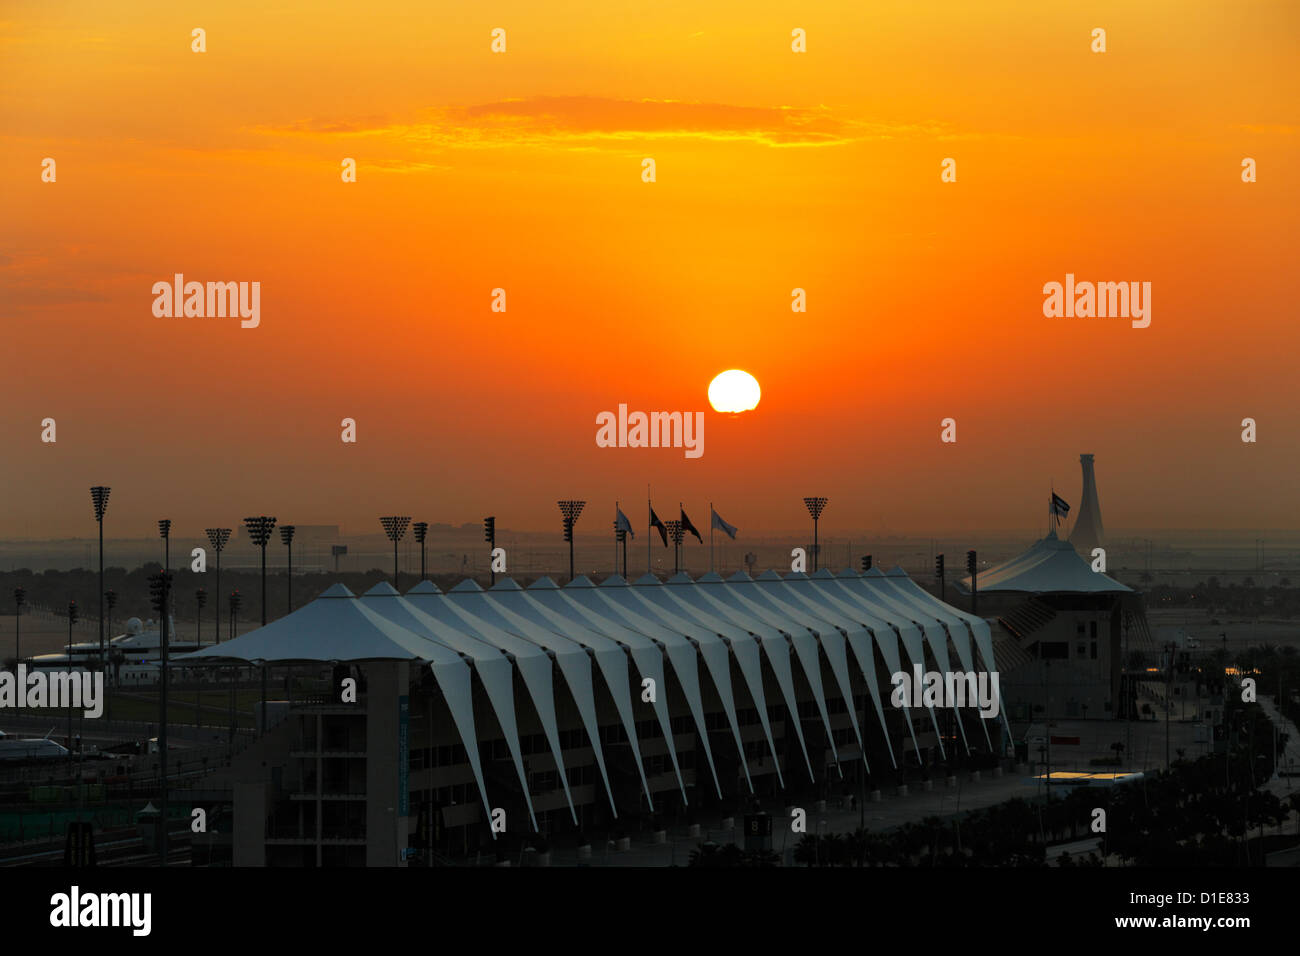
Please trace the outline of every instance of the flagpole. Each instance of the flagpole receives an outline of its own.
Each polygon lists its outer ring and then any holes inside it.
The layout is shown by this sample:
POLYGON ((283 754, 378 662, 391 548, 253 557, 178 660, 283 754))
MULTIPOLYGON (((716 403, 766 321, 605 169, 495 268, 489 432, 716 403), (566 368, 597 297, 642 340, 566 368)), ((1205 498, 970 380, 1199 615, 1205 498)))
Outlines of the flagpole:
POLYGON ((714 543, 713 528, 714 524, 713 517, 714 514, 712 502, 710 500, 710 572, 714 572, 714 543))

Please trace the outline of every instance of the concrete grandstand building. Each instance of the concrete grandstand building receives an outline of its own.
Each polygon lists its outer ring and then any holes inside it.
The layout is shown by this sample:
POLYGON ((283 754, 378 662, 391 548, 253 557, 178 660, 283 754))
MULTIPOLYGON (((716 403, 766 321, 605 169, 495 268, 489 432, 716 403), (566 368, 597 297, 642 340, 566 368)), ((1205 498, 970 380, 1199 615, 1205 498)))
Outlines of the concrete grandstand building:
POLYGON ((1004 716, 981 719, 975 707, 894 707, 889 675, 912 670, 977 674, 997 669, 987 622, 944 603, 897 570, 718 576, 591 580, 581 576, 562 588, 546 577, 526 588, 507 578, 486 591, 468 579, 445 593, 426 580, 403 596, 384 582, 358 598, 339 583, 297 611, 248 634, 179 659, 184 664, 268 666, 301 679, 286 716, 190 797, 227 823, 215 838, 235 865, 399 865, 409 857, 461 856, 501 838, 491 821, 501 811, 510 837, 638 827, 700 811, 741 809, 755 800, 895 784, 935 764, 1004 752, 1008 727, 1004 716), (302 695, 301 677, 323 675, 317 693, 302 695))

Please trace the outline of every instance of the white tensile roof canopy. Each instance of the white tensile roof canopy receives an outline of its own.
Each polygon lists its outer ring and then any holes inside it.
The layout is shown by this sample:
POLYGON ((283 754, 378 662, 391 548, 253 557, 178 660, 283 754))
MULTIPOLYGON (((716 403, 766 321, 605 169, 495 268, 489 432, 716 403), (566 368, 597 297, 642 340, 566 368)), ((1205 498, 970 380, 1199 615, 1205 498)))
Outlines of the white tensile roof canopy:
MULTIPOLYGON (((1069 542, 1060 540, 1054 530, 1020 555, 977 574, 977 588, 980 593, 999 592, 1044 593, 1123 594, 1132 593, 1132 589, 1100 572, 1093 571, 1091 565, 1069 542)), ((958 587, 969 594, 971 578, 965 577, 958 582, 958 587)))
MULTIPOLYGON (((734 745, 747 769, 736 707, 753 702, 772 758, 780 765, 767 716, 767 704, 780 703, 797 713, 796 671, 810 690, 828 739, 833 739, 826 693, 852 698, 852 680, 864 681, 872 697, 871 716, 889 741, 882 704, 891 687, 877 684, 876 653, 891 673, 926 660, 926 650, 942 668, 958 663, 968 671, 996 669, 988 623, 938 600, 896 568, 885 575, 878 571, 779 575, 770 571, 754 579, 740 571, 725 580, 712 572, 694 580, 682 573, 663 584, 649 574, 631 584, 616 574, 599 585, 581 576, 562 588, 546 577, 525 588, 506 578, 487 591, 466 580, 446 594, 426 580, 404 595, 382 582, 359 598, 339 583, 288 616, 232 640, 175 659, 177 663, 428 663, 467 751, 485 810, 491 807, 479 759, 471 676, 475 676, 504 735, 531 814, 532 809, 519 734, 516 700, 530 702, 565 781, 555 694, 568 691, 586 730, 610 805, 614 805, 597 718, 596 687, 609 694, 630 743, 649 804, 654 806, 644 770, 634 715, 643 679, 653 679, 658 690, 653 706, 683 798, 687 796, 670 720, 669 695, 679 694, 705 748, 698 785, 720 790, 712 747, 734 745), (710 688, 722 705, 729 733, 716 736, 705 723, 705 691, 710 688), (736 660, 740 679, 733 681, 730 659, 736 660), (822 654, 829 665, 829 678, 822 675, 822 654)), ((814 775, 798 720, 791 722, 810 779, 814 775)), ((915 715, 903 707, 909 731, 917 718, 939 726, 933 710, 915 715)), ((854 740, 861 746, 866 730, 852 707, 854 740)), ((1060 543, 1091 578, 1110 581, 1088 570, 1068 544, 1060 543)), ((577 811, 565 785, 570 811, 577 811)))

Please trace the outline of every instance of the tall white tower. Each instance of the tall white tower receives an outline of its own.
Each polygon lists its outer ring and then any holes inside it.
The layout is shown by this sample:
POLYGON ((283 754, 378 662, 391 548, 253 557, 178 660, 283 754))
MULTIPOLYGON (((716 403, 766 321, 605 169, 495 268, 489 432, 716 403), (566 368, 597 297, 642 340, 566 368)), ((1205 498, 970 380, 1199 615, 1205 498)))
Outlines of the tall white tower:
POLYGON ((1104 546, 1104 533, 1095 478, 1093 454, 1081 454, 1080 458, 1082 470, 1082 499, 1077 518, 1069 540, 1076 550, 1089 558, 1094 548, 1104 546))

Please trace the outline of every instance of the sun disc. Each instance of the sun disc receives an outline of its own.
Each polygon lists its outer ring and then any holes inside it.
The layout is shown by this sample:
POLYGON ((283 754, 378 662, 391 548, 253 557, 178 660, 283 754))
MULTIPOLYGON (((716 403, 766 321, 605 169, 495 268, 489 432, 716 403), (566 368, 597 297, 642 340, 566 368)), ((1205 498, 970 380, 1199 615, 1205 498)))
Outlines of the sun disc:
POLYGON ((708 395, 711 406, 717 411, 727 413, 738 413, 750 410, 756 407, 761 397, 761 391, 758 381, 750 374, 740 369, 731 369, 721 373, 714 378, 708 387, 708 395))

